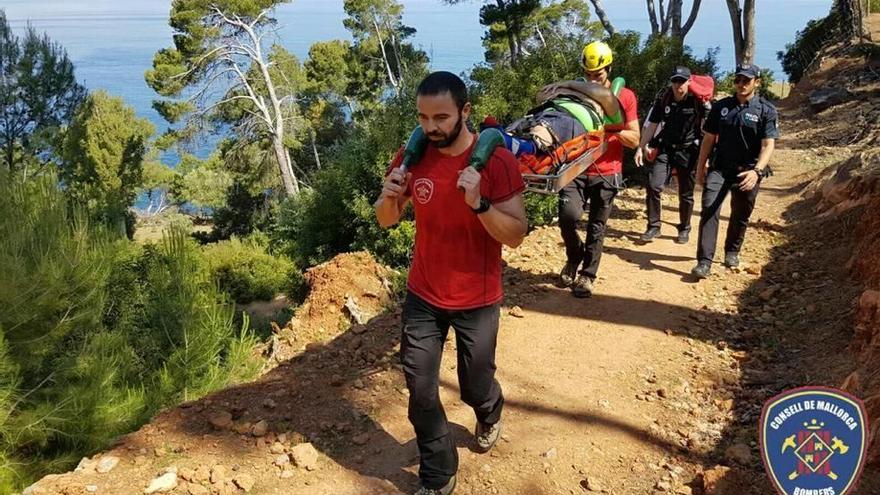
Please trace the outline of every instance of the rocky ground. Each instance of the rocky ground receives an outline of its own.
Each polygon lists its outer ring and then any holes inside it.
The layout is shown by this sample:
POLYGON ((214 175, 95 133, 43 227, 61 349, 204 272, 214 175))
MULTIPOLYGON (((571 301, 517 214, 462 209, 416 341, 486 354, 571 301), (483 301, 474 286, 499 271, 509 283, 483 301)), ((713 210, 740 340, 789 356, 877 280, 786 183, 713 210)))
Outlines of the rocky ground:
MULTIPOLYGON (((505 392, 504 435, 492 453, 477 454, 472 441, 473 413, 458 399, 453 337, 441 367, 441 395, 457 441, 461 462, 457 494, 772 494, 757 447, 757 426, 762 403, 783 389, 810 384, 839 386, 855 367, 849 347, 862 288, 851 277, 852 232, 862 220, 866 205, 855 202, 826 215, 821 192, 833 166, 874 145, 877 131, 857 129, 858 137, 840 131, 844 114, 870 120, 879 107, 875 92, 815 115, 806 107, 806 83, 781 105, 784 136, 773 161, 776 176, 764 182, 738 270, 716 267, 711 279, 697 283, 687 275, 694 262, 696 234, 687 246, 674 245, 675 200, 667 195, 663 237, 647 245, 636 242, 645 225, 642 189, 630 188, 618 196, 595 295, 587 300, 576 299, 555 284, 563 253, 556 227, 536 228, 519 249, 505 251, 505 300, 498 349, 498 375, 505 392)), ((75 472, 49 476, 27 490, 30 494, 130 493, 381 494, 411 493, 417 485, 417 451, 406 415, 407 393, 397 359, 400 313, 391 294, 395 275, 360 253, 339 258, 309 273, 312 295, 293 323, 278 329, 266 352, 274 366, 260 379, 162 413, 142 429, 120 439, 113 448, 82 461, 75 472)), ((831 83, 835 73, 871 75, 856 64, 824 67, 813 82, 831 83)), ((880 472, 870 466, 856 494, 880 494, 880 472)))

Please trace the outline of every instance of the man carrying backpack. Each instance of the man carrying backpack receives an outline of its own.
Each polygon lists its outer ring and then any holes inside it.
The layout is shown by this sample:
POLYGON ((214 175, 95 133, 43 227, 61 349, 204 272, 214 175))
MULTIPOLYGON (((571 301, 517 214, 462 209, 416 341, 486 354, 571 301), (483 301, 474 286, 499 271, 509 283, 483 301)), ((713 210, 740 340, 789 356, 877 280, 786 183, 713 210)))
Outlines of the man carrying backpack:
POLYGON ((644 242, 649 242, 659 235, 661 230, 661 193, 674 170, 678 180, 679 214, 678 234, 674 242, 681 244, 688 243, 691 226, 691 218, 694 208, 694 190, 697 159, 699 155, 699 147, 702 136, 701 123, 706 110, 703 102, 690 92, 691 74, 689 68, 678 65, 670 77, 671 87, 658 97, 649 113, 646 129, 642 132, 640 143, 634 158, 637 166, 642 166, 654 151, 658 152, 648 171, 648 184, 646 197, 648 224, 645 233, 639 238, 644 242))

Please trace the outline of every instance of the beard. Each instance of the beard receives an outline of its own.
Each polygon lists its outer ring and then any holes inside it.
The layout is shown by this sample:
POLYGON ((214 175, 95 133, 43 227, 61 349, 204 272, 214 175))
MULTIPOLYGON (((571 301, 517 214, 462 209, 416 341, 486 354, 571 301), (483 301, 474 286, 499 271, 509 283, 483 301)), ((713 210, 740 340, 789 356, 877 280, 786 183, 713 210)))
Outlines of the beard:
POLYGON ((445 148, 450 146, 458 138, 463 126, 463 116, 461 112, 459 112, 459 119, 450 133, 446 133, 439 131, 426 134, 431 144, 437 148, 445 148))

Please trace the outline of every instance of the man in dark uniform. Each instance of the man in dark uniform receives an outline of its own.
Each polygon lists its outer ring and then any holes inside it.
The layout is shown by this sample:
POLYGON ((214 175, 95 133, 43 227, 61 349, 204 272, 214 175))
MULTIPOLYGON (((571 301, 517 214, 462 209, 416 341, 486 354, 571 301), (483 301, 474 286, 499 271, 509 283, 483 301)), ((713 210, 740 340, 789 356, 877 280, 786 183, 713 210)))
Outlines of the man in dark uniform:
POLYGON ((769 162, 778 136, 776 107, 756 93, 760 83, 759 67, 751 64, 737 66, 735 74, 735 95, 721 100, 714 104, 703 127, 704 135, 700 150, 697 173, 697 183, 704 183, 697 258, 698 263, 691 272, 698 279, 706 278, 710 274, 716 246, 721 205, 729 192, 731 196, 731 214, 724 247, 725 251, 724 265, 732 268, 739 265, 739 254, 745 235, 747 224, 754 207, 761 180, 769 175, 769 162), (715 155, 711 169, 706 161, 714 147, 715 155))
POLYGON ((641 141, 634 158, 637 166, 642 166, 646 157, 656 150, 657 154, 648 172, 648 185, 646 197, 648 222, 646 231, 641 237, 642 242, 650 242, 661 233, 661 192, 675 169, 678 185, 680 223, 675 243, 684 244, 688 242, 694 205, 694 184, 697 161, 702 134, 700 128, 702 118, 706 110, 703 103, 689 92, 691 72, 687 67, 677 66, 670 78, 671 86, 656 99, 649 114, 647 126, 641 136, 641 141))

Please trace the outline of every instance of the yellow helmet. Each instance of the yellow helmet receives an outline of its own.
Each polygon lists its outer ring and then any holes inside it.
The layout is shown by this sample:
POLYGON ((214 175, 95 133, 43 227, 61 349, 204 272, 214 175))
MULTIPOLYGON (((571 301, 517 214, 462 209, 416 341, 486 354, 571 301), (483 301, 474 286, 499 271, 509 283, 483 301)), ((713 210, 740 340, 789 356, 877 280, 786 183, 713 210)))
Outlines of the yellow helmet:
POLYGON ((595 71, 609 66, 613 60, 612 50, 606 43, 599 41, 588 43, 583 49, 581 61, 581 66, 587 71, 595 71))

